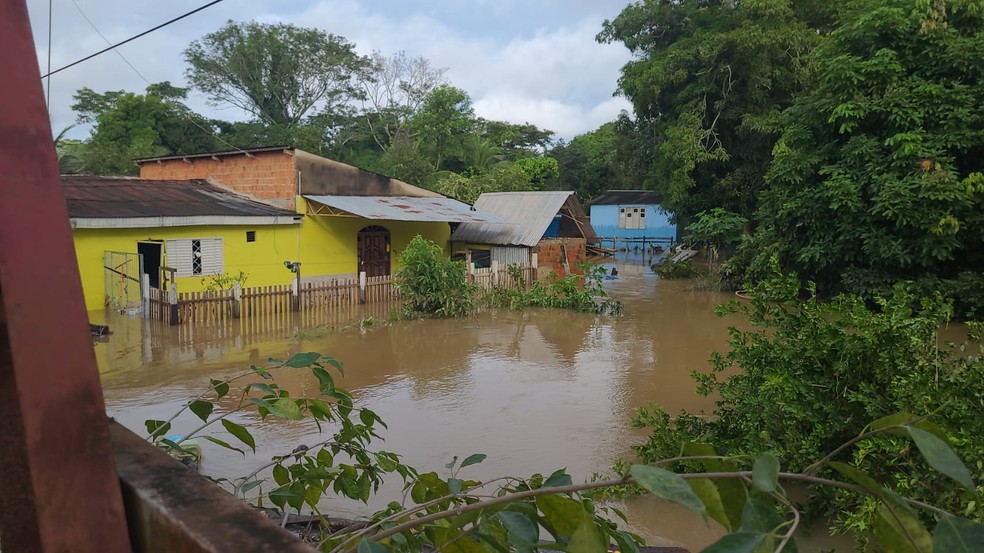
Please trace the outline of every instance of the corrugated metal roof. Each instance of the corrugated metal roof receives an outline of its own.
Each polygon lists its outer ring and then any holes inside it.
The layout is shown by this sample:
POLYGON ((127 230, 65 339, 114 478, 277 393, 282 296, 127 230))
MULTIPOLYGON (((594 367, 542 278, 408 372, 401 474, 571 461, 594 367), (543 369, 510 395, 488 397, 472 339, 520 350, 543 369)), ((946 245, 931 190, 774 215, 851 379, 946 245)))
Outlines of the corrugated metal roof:
POLYGON ((475 203, 475 209, 498 216, 508 221, 509 225, 494 225, 465 223, 459 226, 451 237, 451 241, 484 244, 533 246, 540 241, 551 222, 574 192, 560 191, 548 192, 510 192, 482 194, 475 203))
POLYGON ((287 146, 269 146, 212 152, 205 152, 190 154, 180 154, 148 158, 144 158, 133 160, 138 165, 143 163, 160 161, 175 160, 210 157, 215 157, 235 155, 249 155, 255 153, 271 152, 279 150, 289 154, 293 152, 294 148, 287 146))
POLYGON ((658 192, 654 192, 651 190, 610 190, 587 203, 589 206, 596 205, 658 205, 663 203, 663 195, 658 192))
POLYGON ((295 212, 281 209, 250 199, 218 186, 213 185, 201 180, 148 180, 135 178, 63 175, 61 178, 70 218, 101 218, 189 217, 204 216, 296 216, 295 212))
POLYGON ((612 190, 604 193, 589 202, 589 206, 598 205, 657 205, 662 203, 664 197, 658 192, 647 190, 612 190))
POLYGON ((355 215, 369 219, 403 221, 480 223, 495 226, 502 226, 507 221, 495 215, 476 210, 459 201, 443 197, 368 196, 346 196, 304 195, 303 198, 355 215))

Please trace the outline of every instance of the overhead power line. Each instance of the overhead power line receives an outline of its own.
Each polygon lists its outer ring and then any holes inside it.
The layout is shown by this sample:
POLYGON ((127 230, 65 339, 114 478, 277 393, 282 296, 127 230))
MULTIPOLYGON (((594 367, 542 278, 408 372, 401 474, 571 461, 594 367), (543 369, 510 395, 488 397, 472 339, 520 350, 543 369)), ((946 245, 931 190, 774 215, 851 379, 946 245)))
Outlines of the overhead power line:
POLYGON ((153 32, 165 27, 223 1, 224 0, 214 0, 206 4, 186 13, 115 44, 111 45, 104 49, 57 69, 49 72, 41 78, 45 78, 86 61, 153 32))
MULTIPOLYGON (((223 139, 211 129, 203 126, 192 117, 183 111, 179 110, 178 113, 188 121, 201 130, 210 134, 219 142, 223 143, 231 149, 245 153, 245 150, 234 145, 223 139)), ((116 45, 111 45, 107 50, 112 49, 133 72, 148 85, 152 84, 150 80, 145 77, 119 50, 116 50, 116 45)), ((87 15, 79 4, 77 0, 71 0, 83 18, 90 26, 107 44, 112 44, 87 15)), ((223 0, 217 0, 209 5, 214 4, 223 0)), ((200 8, 199 10, 206 8, 208 5, 200 8)), ((195 12, 189 12, 189 15, 195 12)))

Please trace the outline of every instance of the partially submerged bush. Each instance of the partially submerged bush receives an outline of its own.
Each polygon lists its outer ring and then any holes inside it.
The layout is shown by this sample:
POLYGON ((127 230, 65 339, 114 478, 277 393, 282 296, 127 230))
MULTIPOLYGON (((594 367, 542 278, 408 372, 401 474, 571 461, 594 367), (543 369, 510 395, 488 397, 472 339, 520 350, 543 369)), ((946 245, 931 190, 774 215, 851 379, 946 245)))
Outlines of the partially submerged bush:
POLYGON ((463 263, 446 257, 439 246, 417 235, 410 242, 401 257, 402 267, 396 274, 396 282, 404 301, 403 307, 405 316, 411 318, 430 316, 446 318, 465 316, 471 313, 475 307, 476 288, 467 282, 466 269, 463 263))
POLYGON ((688 279, 702 276, 707 273, 691 259, 678 262, 667 261, 655 268, 655 272, 660 278, 668 280, 677 279, 688 279))
POLYGON ((600 266, 587 263, 578 266, 584 275, 570 274, 563 278, 558 278, 554 272, 549 276, 550 282, 545 285, 536 280, 528 290, 523 285, 523 277, 518 267, 510 266, 508 270, 515 283, 515 288, 496 288, 487 298, 489 305, 496 307, 507 307, 511 309, 522 309, 528 307, 543 307, 568 309, 599 314, 618 315, 622 310, 621 303, 607 294, 602 284, 606 269, 600 266))

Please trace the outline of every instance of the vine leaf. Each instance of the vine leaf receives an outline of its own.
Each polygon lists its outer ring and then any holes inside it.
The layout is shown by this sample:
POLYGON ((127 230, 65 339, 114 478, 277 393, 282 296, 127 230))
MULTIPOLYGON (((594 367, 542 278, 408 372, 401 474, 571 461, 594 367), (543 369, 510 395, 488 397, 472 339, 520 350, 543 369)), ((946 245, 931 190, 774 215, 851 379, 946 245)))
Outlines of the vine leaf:
POLYGON ((189 409, 204 422, 208 422, 208 418, 211 414, 215 406, 210 402, 201 400, 197 400, 189 403, 189 409))
POLYGON ((608 549, 607 544, 603 538, 600 531, 596 525, 592 520, 585 520, 573 533, 566 549, 567 553, 607 553, 608 549))
POLYGON ((755 489, 764 493, 771 493, 775 491, 778 485, 779 462, 773 454, 765 453, 756 458, 753 464, 752 484, 755 489))
POLYGON ((245 452, 242 450, 231 445, 225 441, 211 436, 204 436, 204 440, 205 439, 215 444, 227 449, 238 452, 245 457, 245 452))
POLYGON ((984 525, 964 518, 956 517, 944 517, 938 523, 933 534, 933 553, 971 553, 984 551, 984 525))
POLYGON ((725 510, 719 491, 712 480, 705 478, 687 480, 688 484, 704 505, 710 517, 718 522, 728 531, 732 530, 731 522, 725 510))
POLYGON ((930 432, 914 427, 906 427, 909 433, 918 448, 927 461, 932 467, 956 481, 973 494, 977 495, 973 479, 969 471, 952 450, 948 443, 930 432))
POLYGON ((630 470, 630 474, 640 486, 661 498, 678 503, 700 514, 706 518, 707 511, 703 503, 683 478, 676 474, 660 468, 647 465, 633 465, 630 470))
POLYGON ((702 550, 701 553, 754 553, 764 543, 766 536, 762 534, 742 532, 724 535, 721 539, 702 550))
POLYGON ((515 512, 503 511, 496 514, 495 517, 500 521, 507 531, 509 542, 519 553, 528 553, 532 551, 539 537, 539 531, 537 525, 523 514, 515 512))
POLYGON ((460 468, 463 468, 471 465, 478 464, 485 460, 487 456, 486 454, 472 454, 465 458, 461 463, 460 468))
POLYGON ((378 543, 367 539, 363 539, 359 544, 358 549, 358 553, 389 553, 388 549, 384 546, 378 543))
POLYGON ((884 504, 879 504, 875 514, 874 525, 874 533, 877 540, 886 553, 931 553, 933 549, 932 537, 913 514, 905 510, 897 509, 892 510, 884 504))
POLYGON ((256 450, 255 440, 245 427, 232 422, 226 419, 222 419, 221 423, 226 430, 235 437, 245 444, 250 447, 254 454, 256 450))
POLYGON ((285 366, 295 368, 300 368, 309 366, 317 362, 321 358, 321 354, 312 352, 304 352, 295 354, 284 363, 285 366))

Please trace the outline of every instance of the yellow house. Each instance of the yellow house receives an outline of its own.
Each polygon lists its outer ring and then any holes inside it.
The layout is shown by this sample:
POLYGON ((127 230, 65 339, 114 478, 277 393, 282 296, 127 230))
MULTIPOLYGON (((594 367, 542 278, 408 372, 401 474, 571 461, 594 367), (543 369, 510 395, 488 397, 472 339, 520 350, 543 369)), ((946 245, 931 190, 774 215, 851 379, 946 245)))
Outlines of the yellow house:
POLYGON ((399 255, 414 236, 420 235, 445 247, 454 224, 462 222, 496 222, 497 217, 485 215, 458 201, 409 184, 298 150, 276 147, 140 160, 141 178, 63 176, 88 309, 110 306, 123 309, 140 305, 141 283, 156 289, 167 287, 172 274, 180 292, 193 292, 216 286, 229 287, 229 279, 244 273, 247 287, 289 284, 296 276, 284 265, 299 264, 301 283, 339 278, 388 276, 399 267, 399 255))
POLYGON ((147 179, 204 179, 266 203, 304 214, 295 260, 301 262, 302 283, 330 278, 354 277, 363 272, 369 277, 390 275, 399 266, 399 255, 412 238, 418 234, 446 248, 453 224, 465 222, 498 222, 499 218, 476 211, 466 204, 413 185, 293 148, 269 147, 234 151, 154 158, 138 160, 141 177, 147 179))
POLYGON ((248 285, 271 285, 289 282, 291 274, 282 262, 296 258, 299 247, 299 231, 302 217, 294 212, 254 201, 204 181, 145 180, 121 177, 63 176, 62 181, 68 207, 87 309, 91 310, 111 306, 122 309, 141 305, 141 282, 162 289, 172 278, 180 291, 199 291, 214 285, 221 275, 238 276, 241 272, 247 275, 248 285))

